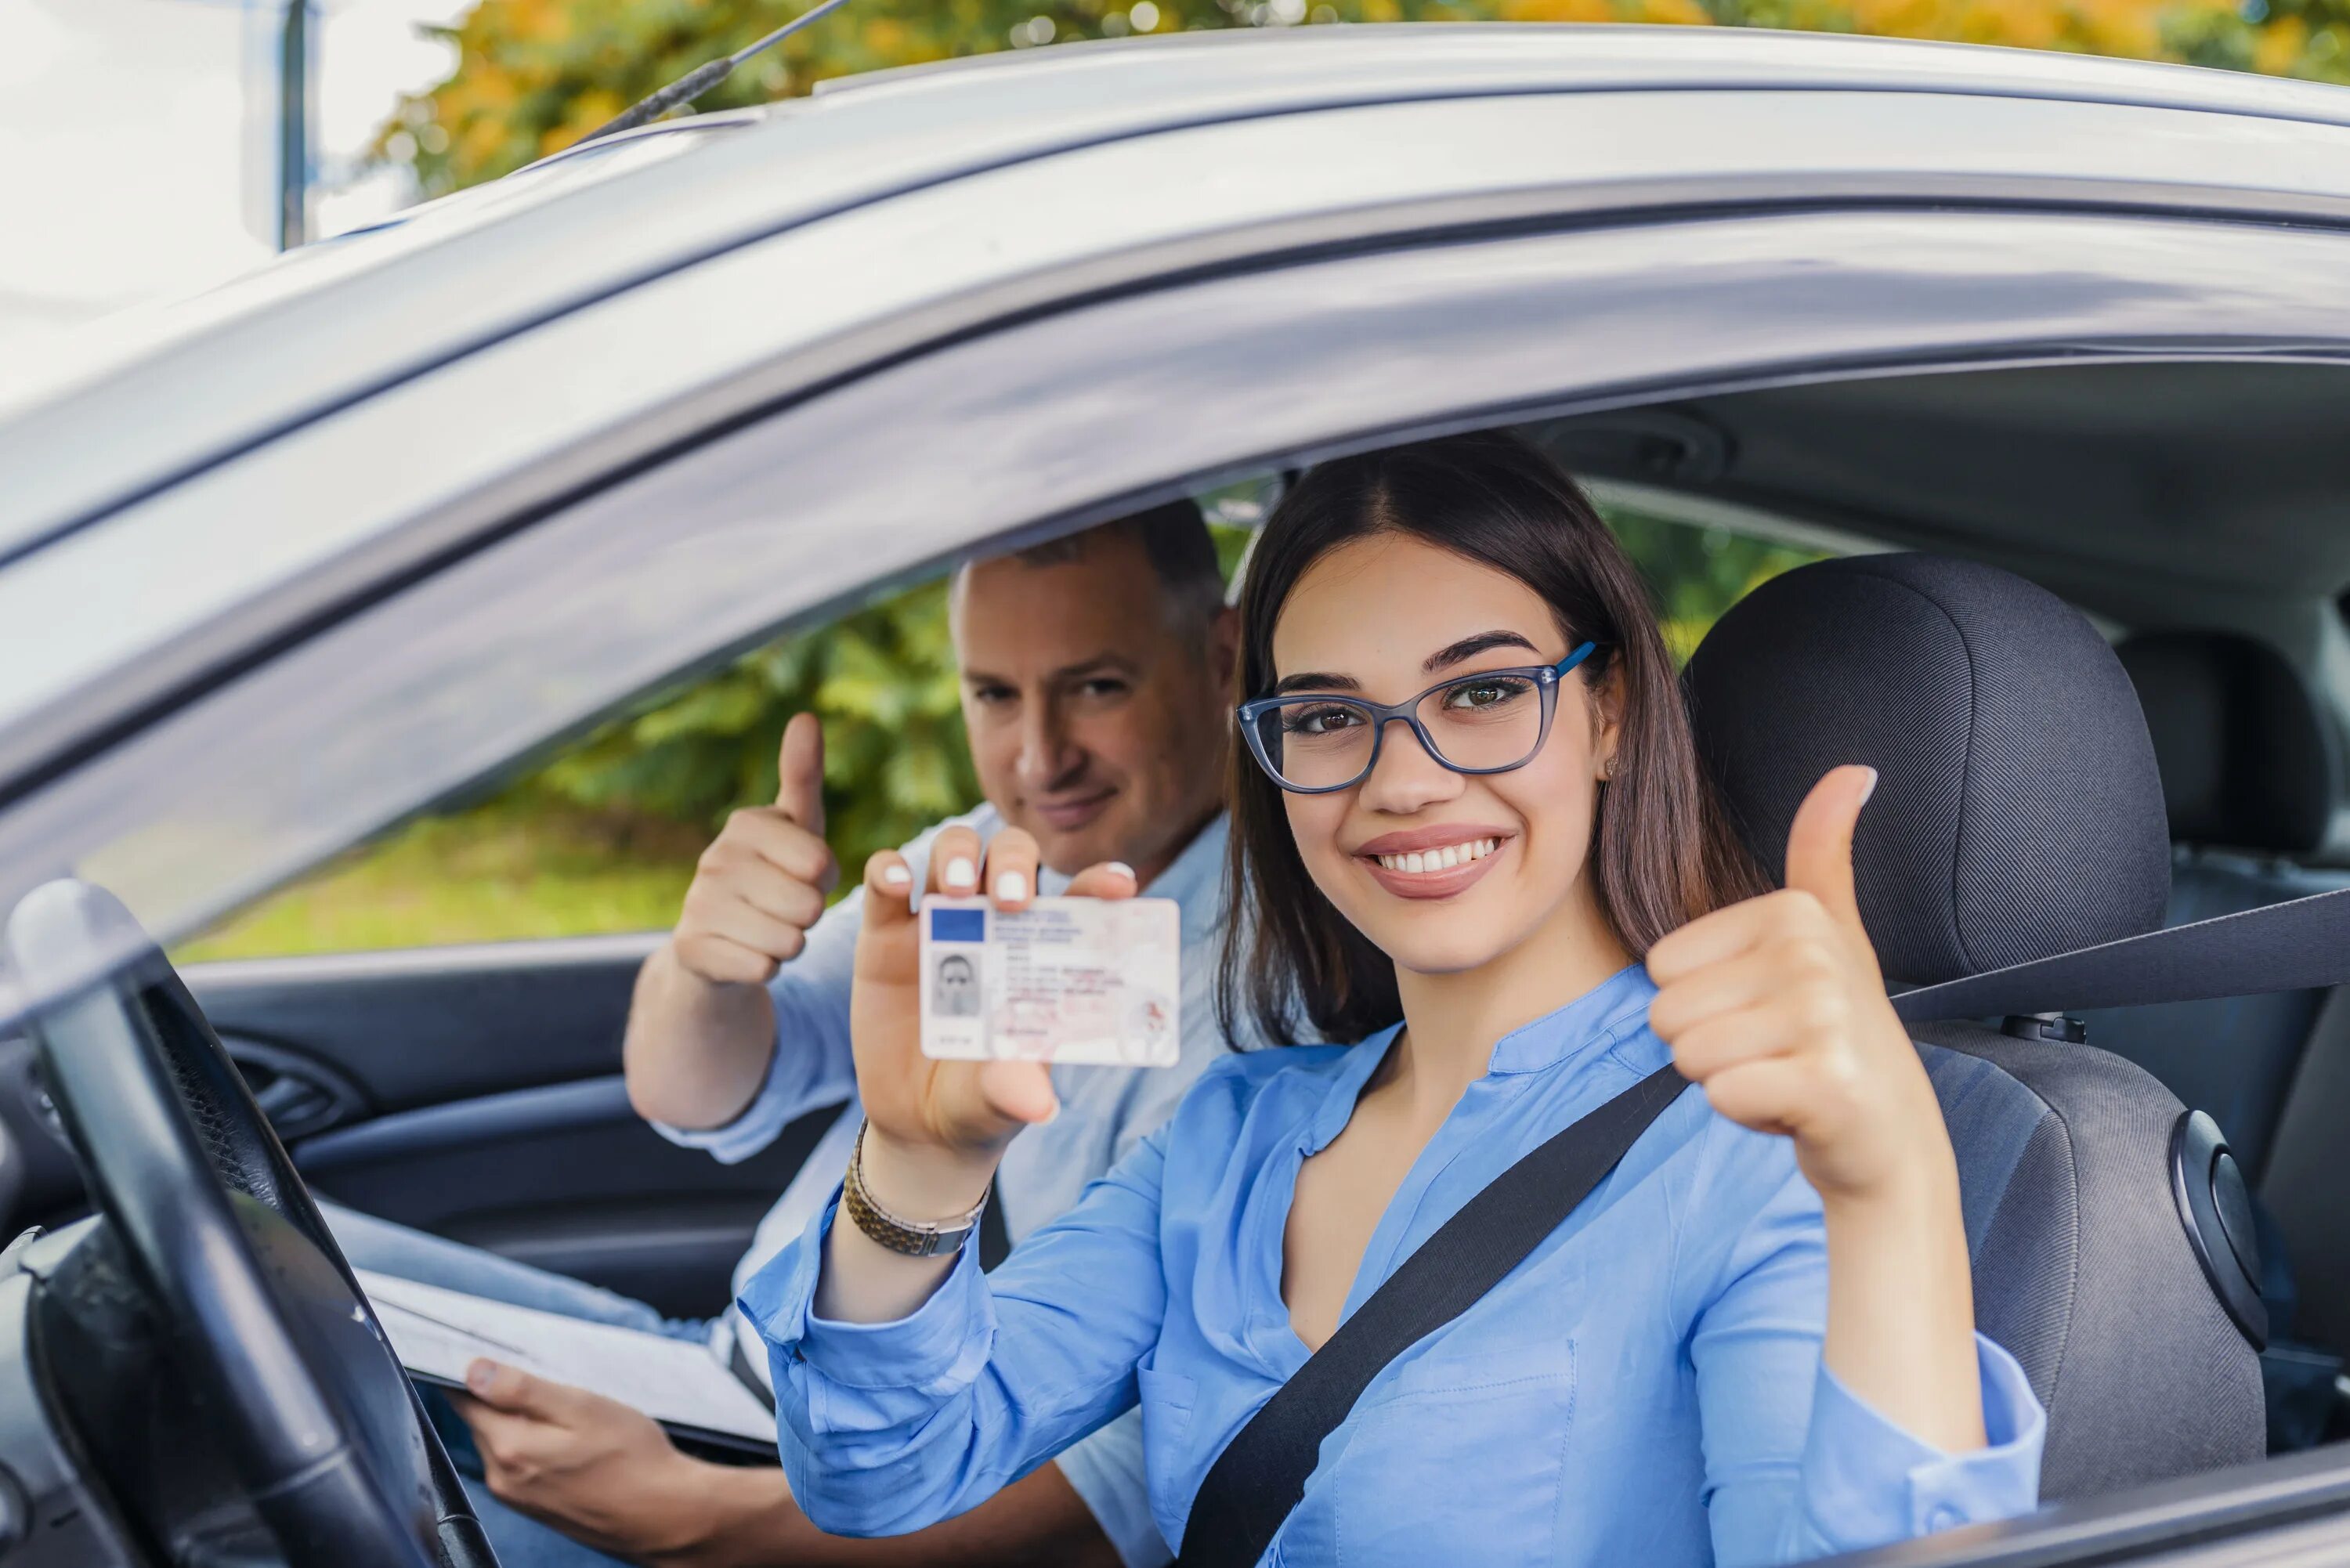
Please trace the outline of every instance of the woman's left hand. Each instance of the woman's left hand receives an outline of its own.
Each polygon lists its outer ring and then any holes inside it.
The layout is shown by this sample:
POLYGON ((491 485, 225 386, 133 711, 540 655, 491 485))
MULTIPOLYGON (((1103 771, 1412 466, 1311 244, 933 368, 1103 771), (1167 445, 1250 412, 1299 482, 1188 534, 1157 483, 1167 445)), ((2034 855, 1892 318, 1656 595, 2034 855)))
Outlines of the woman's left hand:
POLYGON ((1784 888, 1714 912, 1666 936, 1650 949, 1646 967, 1659 988, 1649 1018, 1685 1077, 1703 1086, 1715 1110, 1743 1126, 1794 1137, 1803 1173, 1831 1207, 1900 1190, 1921 1172, 1944 1181, 1956 1174, 1938 1103, 1907 1030, 1894 1012, 1856 902, 1851 855, 1854 828, 1877 780, 1874 769, 1848 764, 1828 772, 1804 800, 1789 830, 1784 888))

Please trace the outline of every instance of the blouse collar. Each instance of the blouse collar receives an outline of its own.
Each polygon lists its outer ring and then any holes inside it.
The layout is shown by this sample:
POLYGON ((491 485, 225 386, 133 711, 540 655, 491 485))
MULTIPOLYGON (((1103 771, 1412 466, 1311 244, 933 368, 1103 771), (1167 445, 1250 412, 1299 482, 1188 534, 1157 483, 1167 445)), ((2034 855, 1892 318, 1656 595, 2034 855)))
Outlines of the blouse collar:
MULTIPOLYGON (((1544 1072, 1600 1053, 1646 1025, 1647 1006, 1657 990, 1642 965, 1635 961, 1555 1010, 1508 1033, 1496 1043, 1488 1064, 1490 1075, 1544 1072)), ((1305 1154, 1315 1154, 1336 1138, 1349 1120, 1363 1086, 1378 1067, 1403 1028, 1399 1022, 1375 1033, 1340 1058, 1327 1091, 1308 1126, 1305 1154)))

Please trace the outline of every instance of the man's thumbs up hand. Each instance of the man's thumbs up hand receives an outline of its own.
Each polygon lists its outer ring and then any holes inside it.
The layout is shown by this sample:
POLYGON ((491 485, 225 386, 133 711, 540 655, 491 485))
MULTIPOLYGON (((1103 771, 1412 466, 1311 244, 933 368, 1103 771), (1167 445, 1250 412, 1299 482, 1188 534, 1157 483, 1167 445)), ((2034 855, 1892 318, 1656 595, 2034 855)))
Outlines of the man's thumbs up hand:
POLYGON ((1921 1158, 1949 1148, 1931 1087, 1903 1025, 1893 1012, 1856 899, 1852 857, 1854 829, 1877 780, 1874 769, 1846 764, 1826 773, 1803 802, 1789 830, 1785 888, 1713 912, 1664 937, 1648 953, 1647 968, 1659 988, 1649 1020, 1685 1077, 1703 1086, 1715 1110, 1743 1126, 1794 1137, 1803 1171, 1828 1203, 1876 1195, 1921 1158))
POLYGON ((717 984, 756 984, 771 980, 780 964, 797 955, 838 878, 838 866, 824 838, 823 746, 820 724, 814 714, 801 713, 788 722, 780 742, 777 804, 735 810, 700 860, 670 944, 678 964, 687 971, 717 984))
POLYGON ((778 760, 778 791, 775 806, 789 821, 820 837, 826 826, 823 795, 823 741, 820 722, 813 713, 799 713, 788 721, 781 740, 778 760))

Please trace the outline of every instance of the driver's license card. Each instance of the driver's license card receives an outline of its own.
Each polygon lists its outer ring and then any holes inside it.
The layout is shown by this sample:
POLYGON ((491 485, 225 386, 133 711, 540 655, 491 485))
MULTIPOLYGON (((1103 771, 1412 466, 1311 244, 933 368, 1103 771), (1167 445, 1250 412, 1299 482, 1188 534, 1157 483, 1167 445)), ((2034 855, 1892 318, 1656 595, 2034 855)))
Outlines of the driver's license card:
POLYGON ((1135 1066, 1167 1066, 1178 1062, 1180 975, 1180 913, 1172 899, 1139 898, 1120 900, 1043 896, 1017 912, 998 912, 985 899, 930 897, 920 907, 920 1044, 925 1056, 959 1060, 1004 1059, 1135 1066))

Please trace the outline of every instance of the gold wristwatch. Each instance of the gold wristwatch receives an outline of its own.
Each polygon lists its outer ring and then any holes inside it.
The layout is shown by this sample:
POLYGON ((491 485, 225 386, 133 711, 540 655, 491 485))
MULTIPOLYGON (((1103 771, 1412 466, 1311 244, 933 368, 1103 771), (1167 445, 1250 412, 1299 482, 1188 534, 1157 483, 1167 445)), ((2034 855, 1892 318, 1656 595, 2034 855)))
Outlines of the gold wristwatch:
POLYGON ((865 1127, 861 1125, 844 1180, 842 1206, 859 1231, 873 1241, 892 1251, 913 1257, 931 1257, 953 1252, 978 1226, 987 1201, 986 1192, 962 1215, 941 1223, 912 1220, 893 1214, 874 1200, 864 1184, 861 1158, 865 1127))

